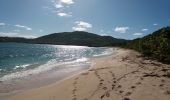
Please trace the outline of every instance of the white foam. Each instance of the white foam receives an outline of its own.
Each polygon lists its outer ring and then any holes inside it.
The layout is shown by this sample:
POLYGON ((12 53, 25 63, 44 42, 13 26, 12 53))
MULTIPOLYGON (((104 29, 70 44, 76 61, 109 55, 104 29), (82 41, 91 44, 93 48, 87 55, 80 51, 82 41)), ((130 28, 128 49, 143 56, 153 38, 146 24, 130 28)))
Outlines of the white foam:
POLYGON ((88 61, 88 58, 83 57, 81 58, 76 60, 75 62, 84 62, 88 61))
MULTIPOLYGON (((73 64, 77 65, 76 64, 88 61, 88 59, 86 58, 80 58, 82 59, 78 59, 74 61, 68 62, 58 62, 55 60, 51 60, 47 62, 47 63, 36 68, 23 71, 13 73, 6 75, 1 78, 0 77, 0 81, 7 81, 12 79, 16 79, 26 77, 30 75, 33 75, 42 73, 46 71, 53 70, 51 69, 56 68, 61 65, 69 65, 73 64)), ((20 68, 21 66, 16 66, 15 68, 20 68)), ((23 66, 21 67, 26 67, 29 65, 25 65, 26 66, 23 66)))
MULTIPOLYGON (((42 73, 46 71, 52 70, 53 68, 57 68, 57 67, 62 65, 67 66, 74 65, 85 64, 89 64, 89 59, 84 57, 77 59, 73 61, 69 61, 63 62, 63 60, 61 60, 61 62, 55 59, 49 61, 45 64, 41 65, 40 66, 33 69, 26 70, 18 72, 12 73, 11 73, 0 78, 0 81, 7 81, 12 79, 16 79, 26 77, 30 75, 33 75, 42 73)), ((97 55, 93 55, 95 56, 99 56, 106 55, 112 53, 113 49, 111 48, 109 49, 108 49, 101 54, 97 55)), ((21 68, 25 68, 31 65, 29 64, 24 64, 26 65, 16 66, 15 65, 15 69, 21 68)))
POLYGON ((113 49, 112 48, 108 48, 108 49, 104 51, 104 52, 100 54, 94 55, 92 56, 95 57, 102 56, 111 54, 113 51, 113 49))
POLYGON ((25 64, 23 65, 18 65, 13 68, 14 69, 24 68, 24 69, 32 64, 25 64))

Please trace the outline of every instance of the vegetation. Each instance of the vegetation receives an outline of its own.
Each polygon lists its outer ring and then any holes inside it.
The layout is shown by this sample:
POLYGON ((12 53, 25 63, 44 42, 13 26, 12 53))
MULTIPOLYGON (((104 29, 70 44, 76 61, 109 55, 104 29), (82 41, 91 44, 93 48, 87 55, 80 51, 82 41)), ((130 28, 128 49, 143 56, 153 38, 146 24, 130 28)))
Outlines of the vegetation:
POLYGON ((27 43, 31 41, 31 39, 28 39, 20 37, 0 37, 0 42, 12 42, 23 43, 27 43))
POLYGON ((18 38, 14 38, 2 37, 0 38, 0 42, 11 42, 28 43, 44 44, 48 44, 63 45, 73 45, 84 46, 97 47, 112 46, 116 46, 124 44, 124 43, 128 41, 127 40, 121 39, 117 39, 110 36, 101 36, 96 34, 85 32, 75 31, 77 32, 70 32, 56 33, 48 35, 47 35, 33 39, 18 38))
POLYGON ((149 35, 142 38, 139 38, 131 41, 126 44, 125 47, 128 48, 136 50, 142 53, 147 56, 151 57, 160 61, 161 61, 165 62, 170 63, 170 27, 167 27, 163 28, 149 35))

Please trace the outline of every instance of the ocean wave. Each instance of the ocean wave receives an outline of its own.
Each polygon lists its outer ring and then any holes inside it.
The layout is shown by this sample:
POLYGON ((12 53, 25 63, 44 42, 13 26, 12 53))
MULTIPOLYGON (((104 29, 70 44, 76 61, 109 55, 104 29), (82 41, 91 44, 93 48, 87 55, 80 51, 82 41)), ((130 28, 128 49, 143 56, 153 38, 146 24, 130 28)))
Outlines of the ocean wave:
POLYGON ((23 65, 18 65, 13 68, 15 70, 16 69, 23 68, 24 69, 31 65, 32 64, 25 64, 23 65))
POLYGON ((97 57, 101 56, 108 55, 112 53, 113 53, 113 49, 111 48, 109 48, 103 52, 99 54, 93 55, 93 57, 97 57))
MULTIPOLYGON (((89 64, 88 59, 89 58, 79 58, 81 59, 77 59, 73 61, 65 62, 59 62, 54 59, 49 61, 45 64, 44 65, 40 65, 40 66, 36 68, 23 71, 12 73, 6 75, 0 78, 0 81, 7 81, 12 79, 16 79, 26 77, 30 75, 33 75, 42 73, 46 71, 52 70, 53 68, 57 68, 59 66, 66 65, 66 66, 79 64, 81 63, 85 64, 89 64)), ((31 64, 25 64, 27 65, 18 66, 14 67, 17 69, 18 68, 25 68, 31 64)))
POLYGON ((75 57, 71 57, 66 59, 52 59, 44 64, 38 64, 34 67, 30 68, 27 67, 32 66, 34 66, 34 64, 30 64, 18 65, 13 68, 15 70, 18 72, 8 73, 10 74, 4 75, 4 76, 0 78, 0 81, 5 81, 22 78, 25 77, 32 75, 40 74, 41 73, 52 70, 56 68, 56 70, 59 66, 63 66, 60 68, 68 68, 72 66, 81 66, 82 64, 89 65, 90 63, 89 58, 92 57, 107 55, 112 53, 113 51, 113 49, 111 48, 103 48, 105 49, 104 51, 99 53, 100 54, 93 54, 90 56, 86 57, 82 56, 82 57, 76 59, 76 55, 75 57), (17 69, 22 69, 24 70, 19 70, 17 71, 17 69))

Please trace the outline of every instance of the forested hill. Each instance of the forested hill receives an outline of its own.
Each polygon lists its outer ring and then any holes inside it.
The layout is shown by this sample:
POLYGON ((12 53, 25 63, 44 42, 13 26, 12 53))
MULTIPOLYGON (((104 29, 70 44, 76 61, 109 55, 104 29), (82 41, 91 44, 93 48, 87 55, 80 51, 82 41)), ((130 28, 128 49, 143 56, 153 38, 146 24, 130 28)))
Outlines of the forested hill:
POLYGON ((138 51, 143 53, 145 55, 156 59, 160 61, 167 62, 165 63, 170 63, 170 26, 166 27, 165 27, 149 35, 142 38, 139 38, 132 41, 127 44, 126 47, 129 48, 134 49, 138 51))
POLYGON ((33 39, 17 38, 1 37, 0 38, 0 42, 11 42, 26 43, 30 43, 43 44, 47 44, 64 45, 70 45, 87 46, 96 47, 113 46, 118 46, 123 44, 128 41, 127 40, 121 39, 117 39, 110 36, 101 36, 96 34, 85 32, 76 31, 74 32, 70 32, 56 33, 48 35, 47 35, 33 39))

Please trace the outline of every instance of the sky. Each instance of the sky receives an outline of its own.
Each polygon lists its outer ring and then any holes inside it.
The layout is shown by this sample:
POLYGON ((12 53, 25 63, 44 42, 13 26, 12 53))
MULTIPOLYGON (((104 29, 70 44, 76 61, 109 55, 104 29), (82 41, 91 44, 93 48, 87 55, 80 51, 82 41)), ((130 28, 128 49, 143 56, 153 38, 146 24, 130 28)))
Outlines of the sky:
POLYGON ((163 27, 170 25, 170 0, 0 0, 0 36, 21 37, 33 38, 53 33, 64 32, 81 31, 85 31, 105 36, 112 36, 116 38, 131 39, 142 37, 151 33, 163 27))

